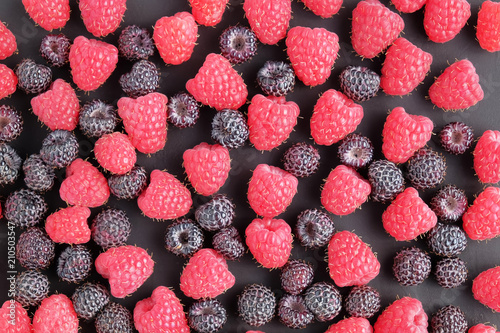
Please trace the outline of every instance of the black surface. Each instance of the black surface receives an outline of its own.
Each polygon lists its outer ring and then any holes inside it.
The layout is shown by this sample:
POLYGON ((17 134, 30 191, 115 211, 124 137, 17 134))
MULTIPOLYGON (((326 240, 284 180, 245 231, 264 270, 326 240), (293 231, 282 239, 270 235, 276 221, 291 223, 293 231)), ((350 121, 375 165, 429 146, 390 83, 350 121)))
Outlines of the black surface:
MULTIPOLYGON (((404 37, 434 56, 431 71, 423 83, 410 95, 402 98, 387 96, 382 92, 371 100, 362 103, 365 116, 357 131, 371 138, 375 147, 375 158, 381 158, 381 131, 389 110, 402 105, 410 114, 420 114, 431 118, 435 125, 434 134, 449 121, 463 121, 471 125, 477 137, 488 129, 500 129, 498 110, 500 82, 499 53, 490 53, 481 49, 475 38, 475 28, 480 1, 471 1, 472 13, 467 26, 450 42, 440 45, 427 40, 423 26, 423 11, 402 15, 405 22, 404 37), (468 58, 476 66, 485 95, 484 100, 464 112, 445 112, 434 107, 427 97, 427 92, 435 77, 457 59, 468 58)), ((381 263, 381 273, 369 284, 381 291, 383 308, 399 297, 410 296, 420 299, 429 317, 440 307, 451 304, 461 307, 465 312, 470 325, 487 322, 500 326, 500 316, 473 299, 471 290, 472 280, 482 271, 499 264, 500 239, 483 242, 469 241, 468 247, 460 257, 467 262, 470 277, 463 286, 450 290, 442 289, 432 277, 417 287, 401 287, 391 274, 392 258, 400 248, 416 245, 425 249, 424 241, 397 242, 384 231, 381 220, 384 204, 368 202, 353 214, 343 217, 333 216, 337 229, 354 231, 371 245, 381 263)), ((270 152, 259 152, 249 144, 230 153, 232 159, 230 177, 219 192, 228 194, 237 206, 235 225, 242 234, 255 215, 248 205, 245 193, 252 171, 259 162, 280 166, 280 158, 286 148, 299 141, 311 142, 308 123, 319 94, 330 88, 339 89, 338 74, 346 65, 364 65, 380 73, 383 56, 373 60, 363 59, 355 54, 350 44, 350 18, 357 1, 345 1, 340 13, 329 19, 321 19, 305 8, 301 2, 293 1, 291 26, 323 27, 338 34, 340 39, 340 52, 329 80, 321 86, 310 88, 299 82, 286 99, 296 101, 302 113, 294 132, 284 144, 270 152)), ((140 289, 125 299, 113 299, 132 310, 136 302, 151 295, 152 290, 159 285, 172 287, 187 309, 192 300, 184 296, 179 288, 179 276, 186 261, 166 251, 163 246, 163 234, 168 222, 155 222, 142 215, 135 201, 122 201, 111 197, 106 206, 125 209, 133 224, 129 242, 147 249, 156 261, 155 272, 140 289)), ((160 66, 162 76, 159 91, 170 96, 183 89, 187 80, 193 77, 209 52, 218 52, 217 38, 226 27, 238 23, 248 26, 242 7, 243 0, 231 0, 221 22, 215 27, 200 27, 198 40, 192 58, 186 63, 176 66, 166 66, 157 53, 150 59, 160 66)), ((150 156, 138 153, 138 163, 151 171, 156 168, 167 170, 181 179, 185 179, 182 163, 182 152, 203 141, 210 142, 210 122, 216 111, 204 106, 199 120, 194 128, 182 130, 169 126, 165 149, 150 156)), ((280 296, 279 270, 270 270, 258 266, 248 251, 239 262, 229 262, 229 268, 236 277, 236 285, 219 297, 230 316, 221 332, 244 332, 252 328, 236 318, 236 297, 246 284, 258 282, 268 285, 280 296)), ((5 0, 0 2, 0 20, 4 21, 17 37, 19 53, 1 62, 12 68, 24 58, 29 57, 40 63, 44 63, 38 52, 40 41, 48 33, 34 24, 24 10, 21 1, 5 0)), ((298 193, 287 211, 280 216, 293 226, 297 215, 306 208, 321 208, 320 197, 321 187, 330 170, 339 163, 336 153, 337 145, 328 147, 320 146, 321 166, 315 175, 299 181, 298 193)), ((116 45, 119 33, 126 25, 135 24, 152 29, 157 19, 181 11, 191 11, 187 0, 128 0, 123 23, 117 32, 102 39, 116 45)), ((25 132, 11 144, 23 158, 39 151, 43 139, 50 131, 40 124, 29 108, 31 96, 19 90, 12 97, 0 101, 21 111, 25 122, 25 132)), ((471 150, 462 156, 446 155, 448 170, 445 181, 466 189, 470 202, 483 188, 473 173, 471 150)), ((283 41, 273 46, 258 44, 258 54, 249 62, 234 67, 242 75, 249 89, 249 99, 260 91, 255 80, 256 73, 266 60, 286 60, 285 45, 283 41)), ((114 104, 123 96, 118 83, 120 75, 130 70, 132 63, 120 57, 117 69, 102 87, 91 93, 77 92, 82 103, 99 97, 114 104)), ((315 281, 331 281, 326 268, 325 251, 306 251, 295 241, 291 258, 303 258, 315 266, 315 281)), ((7 263, 6 224, 4 219, 0 224, 0 302, 7 300, 6 267, 7 263)), ((79 35, 91 36, 82 23, 76 1, 71 1, 71 19, 61 31, 72 39, 79 35)), ((58 280, 54 263, 47 272, 51 281, 50 291, 71 295, 76 286, 58 280)), ((45 195, 51 213, 66 204, 59 199, 57 188, 65 175, 59 171, 56 188, 45 195)), ((77 130, 80 146, 80 157, 93 161, 92 147, 94 141, 86 138, 77 130)), ((275 320, 259 329, 266 332, 293 332, 275 320)), ((53 77, 72 82, 68 64, 60 69, 53 69, 53 77)), ((12 190, 23 186, 21 177, 16 184, 0 188, 1 202, 12 190)), ((324 332, 330 323, 313 323, 303 332, 324 332)), ((187 217, 194 217, 194 209, 209 199, 193 193, 193 208, 187 217)), ((81 320, 82 332, 94 332, 93 323, 81 320)), ((420 192, 427 203, 436 189, 420 192)), ((108 283, 94 271, 90 280, 108 283)), ((435 134, 428 145, 439 150, 435 134)), ((91 240, 90 245, 96 258, 99 249, 91 240)), ((103 208, 92 209, 92 218, 103 208)), ((57 255, 66 246, 57 244, 57 255)), ((210 246, 210 237, 206 238, 205 246, 210 246)), ((350 288, 341 288, 345 296, 350 288)), ((344 311, 333 322, 345 316, 344 311)), ((392 8, 388 1, 381 1, 392 8)), ((246 111, 247 104, 240 109, 246 111)))

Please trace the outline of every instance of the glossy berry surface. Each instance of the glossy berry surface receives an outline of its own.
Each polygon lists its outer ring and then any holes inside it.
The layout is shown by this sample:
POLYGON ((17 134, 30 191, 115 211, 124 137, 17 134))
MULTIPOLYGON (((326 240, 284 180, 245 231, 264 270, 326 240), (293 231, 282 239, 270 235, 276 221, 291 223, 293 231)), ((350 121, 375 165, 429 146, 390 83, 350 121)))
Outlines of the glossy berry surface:
POLYGON ((250 29, 246 27, 237 25, 226 28, 219 37, 219 45, 222 55, 228 59, 231 63, 236 64, 242 63, 248 61, 255 55, 257 48, 257 38, 254 32, 250 29))
POLYGON ((285 62, 277 61, 267 61, 259 70, 257 74, 257 83, 265 94, 279 97, 280 96, 284 96, 293 90, 295 83, 295 73, 291 65, 285 62))

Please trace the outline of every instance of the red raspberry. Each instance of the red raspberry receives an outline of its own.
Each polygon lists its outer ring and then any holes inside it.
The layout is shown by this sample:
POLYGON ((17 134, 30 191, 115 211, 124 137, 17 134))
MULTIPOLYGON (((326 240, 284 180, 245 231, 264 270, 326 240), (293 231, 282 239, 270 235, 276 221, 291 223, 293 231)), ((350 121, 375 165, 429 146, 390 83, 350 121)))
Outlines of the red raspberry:
POLYGON ((66 169, 66 177, 61 184, 59 191, 61 199, 71 205, 90 207, 98 207, 104 205, 107 201, 110 195, 110 192, 107 180, 101 172, 89 162, 78 158, 71 163, 66 169))
POLYGON ((353 212, 367 200, 371 190, 371 184, 366 180, 357 172, 353 168, 343 165, 339 165, 331 171, 326 180, 321 193, 321 202, 325 209, 334 214, 339 215, 347 215, 353 212))
POLYGON ((163 286, 159 286, 154 289, 151 296, 136 303, 133 314, 135 327, 140 333, 163 332, 190 333, 190 331, 182 305, 180 301, 172 290, 163 286))
POLYGON ((7 333, 29 333, 33 332, 30 318, 27 312, 20 303, 12 299, 4 302, 0 310, 0 331, 7 333))
POLYGON ((172 175, 165 171, 161 171, 156 169, 151 172, 149 185, 141 194, 137 199, 139 207, 144 214, 150 218, 163 220, 166 219, 176 219, 188 213, 192 205, 192 200, 190 191, 178 180, 172 175))
POLYGON ((285 37, 289 26, 289 22, 291 18, 291 0, 245 0, 243 7, 246 17, 252 29, 261 43, 271 45, 276 44, 285 37))
POLYGON ((160 55, 166 64, 178 65, 190 59, 197 41, 198 26, 195 21, 195 18, 189 12, 180 12, 172 16, 165 16, 156 21, 154 28, 153 38, 160 55))
POLYGON ((382 75, 380 85, 386 94, 393 95, 406 95, 412 91, 424 80, 426 75, 429 71, 433 58, 431 54, 422 50, 404 38, 400 37, 389 47, 386 53, 386 57, 381 70, 382 75))
POLYGON ((77 333, 79 330, 79 321, 71 300, 65 294, 53 294, 43 300, 33 316, 33 331, 37 333, 77 333))
POLYGON ((374 333, 397 332, 427 333, 428 321, 427 315, 424 310, 422 304, 417 298, 405 297, 395 301, 384 310, 379 316, 374 325, 374 333))
POLYGON ((57 129, 61 129, 71 131, 75 129, 78 123, 80 107, 78 98, 74 90, 71 85, 62 79, 57 79, 52 84, 49 90, 32 98, 31 103, 34 114, 38 116, 39 120, 49 127, 52 131, 57 129))
POLYGON ((210 53, 207 56, 202 66, 194 78, 189 80, 186 84, 186 88, 191 95, 198 101, 204 104, 212 107, 220 111, 226 108, 236 110, 244 104, 248 95, 247 87, 242 78, 227 59, 220 54, 210 53))
POLYGON ((469 328, 468 333, 497 333, 496 328, 488 325, 482 324, 478 324, 469 328))
POLYGON ((470 5, 467 0, 427 0, 425 7, 424 18, 424 28, 430 40, 439 43, 443 43, 452 40, 462 29, 471 15, 470 5))
POLYGON ((485 240, 494 238, 500 235, 500 216, 498 213, 500 210, 500 188, 490 186, 483 190, 476 198, 473 203, 462 216, 464 230, 471 239, 476 240, 485 240))
POLYGON ((3 64, 0 64, 0 100, 13 94, 16 90, 17 85, 18 81, 17 77, 12 69, 3 64))
POLYGON ((145 154, 155 153, 164 148, 167 137, 167 107, 168 99, 164 94, 154 92, 134 99, 127 97, 120 98, 117 103, 119 116, 123 119, 123 124, 133 146, 139 151, 145 154))
POLYGON ((137 158, 135 149, 127 135, 119 132, 114 132, 109 134, 105 134, 96 141, 94 148, 94 154, 98 163, 105 169, 114 174, 122 175, 130 171, 135 165, 137 158))
POLYGON ((56 243, 83 244, 88 242, 91 237, 91 231, 88 225, 87 219, 88 219, 91 213, 89 208, 77 206, 63 208, 53 213, 46 218, 45 229, 50 238, 56 243))
POLYGON ((224 184, 229 175, 230 167, 230 157, 228 149, 218 144, 213 145, 203 142, 193 148, 185 151, 183 155, 183 164, 189 180, 197 193, 201 195, 208 196, 217 192, 224 184))
POLYGON ((137 290, 149 277, 153 272, 154 266, 154 262, 146 250, 140 247, 129 245, 124 245, 117 247, 113 247, 98 256, 95 261, 95 267, 97 272, 105 278, 109 280, 110 292, 115 298, 123 298, 137 290))
POLYGON ((500 266, 496 266, 480 273, 473 281, 472 290, 474 298, 484 305, 488 307, 497 312, 500 311, 500 266))
POLYGON ((478 40, 481 47, 489 52, 493 52, 500 51, 500 3, 487 0, 483 2, 479 10, 478 15, 476 36, 478 40))
POLYGON ((39 26, 48 31, 55 29, 62 29, 70 18, 70 5, 68 0, 23 0, 22 2, 28 14, 39 26))
POLYGON ((394 163, 404 163, 419 149, 425 146, 432 136, 432 132, 434 125, 431 119, 418 115, 411 115, 407 113, 403 107, 397 107, 387 116, 382 133, 383 140, 382 151, 385 157, 390 161, 394 163))
POLYGON ((437 222, 437 217, 431 209, 419 196, 418 192, 415 188, 409 187, 399 194, 386 209, 382 215, 382 220, 385 230, 398 241, 411 240, 433 228, 437 222))
POLYGON ((118 50, 115 46, 99 40, 89 39, 83 36, 79 36, 75 38, 69 54, 69 60, 74 83, 81 89, 87 91, 91 91, 96 89, 102 85, 109 77, 116 67, 118 60, 118 50))
POLYGON ((475 105, 475 104, 483 99, 484 93, 479 82, 479 77, 473 64, 467 58, 454 63, 445 69, 443 73, 436 79, 429 89, 429 96, 432 102, 437 106, 445 110, 456 110, 465 109, 475 105))
POLYGON ((227 261, 219 253, 212 249, 206 248, 198 251, 190 258, 187 264, 184 268, 180 278, 180 288, 186 296, 196 299, 205 298, 215 298, 230 288, 235 284, 235 277, 228 269, 227 261))
POLYGON ((377 276, 380 270, 380 264, 370 247, 359 238, 355 233, 347 231, 342 231, 335 234, 331 239, 328 245, 328 265, 330 277, 334 280, 335 284, 340 287, 359 285, 366 284, 377 276))
POLYGON ((311 86, 321 85, 329 78, 339 50, 339 38, 335 33, 322 28, 313 28, 297 26, 289 30, 286 38, 287 54, 297 77, 306 85, 311 86))
POLYGON ((343 0, 302 0, 305 6, 311 10, 314 14, 319 16, 323 18, 329 18, 338 13, 342 5, 343 0))
POLYGON ((389 46, 398 36, 402 31, 404 27, 404 21, 398 14, 392 11, 377 0, 366 0, 360 1, 352 13, 352 27, 351 40, 354 50, 361 56, 365 58, 374 58, 389 46))
POLYGON ((411 13, 415 12, 423 7, 427 1, 428 0, 391 0, 391 2, 395 7, 398 11, 405 13, 411 13))
POLYGON ((223 14, 226 6, 230 0, 188 0, 192 8, 192 13, 197 23, 206 26, 214 26, 219 23, 222 19, 223 14))
POLYGON ((474 158, 473 160, 474 164, 474 169, 479 179, 483 183, 497 183, 500 179, 500 131, 494 130, 486 130, 479 139, 473 152, 474 158))
POLYGON ((291 253, 293 238, 290 225, 281 219, 274 219, 266 217, 262 219, 256 218, 247 226, 245 233, 247 246, 257 262, 266 268, 272 269, 284 266, 287 262, 291 253))
POLYGON ((361 105, 355 103, 344 94, 334 89, 329 89, 322 94, 315 104, 313 114, 310 121, 311 135, 316 143, 322 145, 331 145, 341 140, 350 133, 354 131, 360 123, 363 117, 363 109, 361 105))
POLYGON ((300 113, 299 105, 292 101, 287 102, 285 97, 264 96, 259 93, 252 98, 251 103, 248 108, 248 116, 249 136, 250 142, 254 145, 256 149, 263 150, 270 150, 278 146, 287 139, 297 123, 297 119, 300 113))
POLYGON ((285 211, 290 204, 297 191, 298 179, 291 174, 277 167, 264 164, 259 164, 255 169, 249 183, 248 191, 247 195, 250 206, 258 215, 271 218, 280 214, 285 211))
POLYGON ((117 29, 121 22, 126 9, 126 0, 115 0, 111 1, 105 0, 79 0, 79 7, 84 24, 87 30, 96 37, 102 37, 114 32, 117 29))
POLYGON ((16 39, 13 33, 6 27, 4 23, 0 21, 0 60, 3 60, 12 55, 17 50, 17 46, 16 39))
POLYGON ((331 325, 325 333, 342 333, 346 332, 365 333, 372 333, 373 329, 370 323, 366 318, 356 317, 351 317, 349 318, 343 319, 334 324, 331 325))

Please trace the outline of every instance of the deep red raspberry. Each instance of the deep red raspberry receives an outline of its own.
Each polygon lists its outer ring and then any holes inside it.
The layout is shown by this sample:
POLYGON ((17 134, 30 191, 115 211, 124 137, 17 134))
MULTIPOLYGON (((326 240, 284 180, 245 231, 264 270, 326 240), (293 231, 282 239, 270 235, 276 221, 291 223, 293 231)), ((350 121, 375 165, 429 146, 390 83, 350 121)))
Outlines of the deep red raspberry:
MULTIPOLYGON (((17 77, 12 69, 3 64, 0 64, 0 100, 13 94, 16 90, 17 85, 18 81, 17 77)), ((1 44, 1 38, 0 41, 1 44)))
POLYGON ((404 332, 427 333, 428 322, 428 318, 423 308, 422 304, 418 299, 410 297, 405 297, 395 301, 384 310, 379 316, 374 325, 374 333, 393 332, 404 332))
POLYGON ((291 16, 291 0, 246 0, 242 5, 251 28, 255 33, 260 41, 265 44, 271 45, 276 44, 286 36, 291 16))
POLYGON ((471 10, 470 5, 467 0, 427 0, 425 7, 424 22, 424 28, 430 40, 439 43, 443 43, 452 40, 462 29, 471 15, 471 10))
POLYGON ((395 7, 398 11, 405 13, 411 13, 415 12, 423 7, 427 1, 428 0, 391 0, 391 2, 395 7))
POLYGON ((126 9, 126 0, 115 0, 111 1, 103 0, 79 0, 79 7, 84 24, 87 30, 96 37, 102 37, 114 32, 117 29, 121 22, 126 9))
POLYGON ((486 130, 479 139, 473 152, 474 158, 473 160, 474 164, 474 170, 482 183, 497 183, 500 179, 500 131, 494 130, 486 130))
POLYGON ((16 39, 13 33, 6 27, 4 23, 0 21, 0 60, 3 60, 11 56, 17 49, 17 44, 16 39))
POLYGON ((5 333, 29 333, 33 332, 30 318, 27 312, 19 302, 10 299, 5 301, 0 309, 0 330, 5 333))
POLYGON ((192 8, 192 14, 196 20, 197 23, 202 25, 209 26, 214 26, 218 24, 221 20, 227 4, 228 4, 229 0, 188 0, 192 8))
POLYGON ((497 333, 496 329, 495 327, 483 324, 478 324, 469 328, 468 333, 497 333))
POLYGON ((483 2, 479 10, 476 29, 476 36, 478 40, 481 47, 489 52, 493 52, 500 51, 500 3, 487 0, 483 2))
POLYGON ((319 16, 323 18, 329 18, 338 13, 342 5, 343 0, 302 0, 305 6, 311 10, 314 14, 319 16))
POLYGON ((482 272, 473 280, 472 289, 473 294, 475 299, 479 301, 479 302, 497 312, 500 311, 500 266, 497 266, 486 270, 482 272))
POLYGON ((113 132, 115 133, 105 134, 96 141, 94 148, 94 154, 98 163, 105 169, 114 174, 125 174, 133 168, 136 162, 137 158, 135 149, 127 135, 119 132, 113 132))
POLYGON ((91 213, 89 208, 77 206, 63 208, 53 213, 46 218, 45 229, 50 238, 56 243, 83 244, 88 242, 91 237, 91 231, 88 225, 87 220, 91 213))
POLYGON ((60 29, 65 26, 70 17, 70 7, 69 0, 23 0, 22 2, 27 12, 30 16, 39 26, 48 31, 55 29, 60 29))
POLYGON ((34 332, 47 333, 77 333, 79 330, 79 321, 71 300, 65 294, 53 294, 43 300, 41 304, 36 311, 33 317, 33 323, 32 325, 34 332))
POLYGON ((373 329, 370 323, 367 319, 358 317, 351 317, 349 318, 343 319, 334 324, 331 325, 325 333, 342 333, 346 332, 367 333, 372 333, 373 329))
POLYGON ((471 239, 476 240, 485 240, 494 238, 500 235, 500 217, 498 213, 500 210, 500 188, 490 186, 483 190, 476 198, 473 203, 462 216, 464 230, 471 239))

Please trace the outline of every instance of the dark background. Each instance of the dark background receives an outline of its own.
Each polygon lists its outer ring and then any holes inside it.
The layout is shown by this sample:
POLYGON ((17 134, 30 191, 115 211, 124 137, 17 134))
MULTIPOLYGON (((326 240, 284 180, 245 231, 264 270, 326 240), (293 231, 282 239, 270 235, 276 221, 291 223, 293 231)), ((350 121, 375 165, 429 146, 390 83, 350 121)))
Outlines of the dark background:
MULTIPOLYGON (((487 129, 500 129, 497 94, 500 88, 499 53, 490 53, 480 48, 475 36, 478 9, 482 1, 470 1, 472 13, 467 26, 450 42, 439 44, 429 41, 423 28, 423 10, 410 14, 402 14, 405 24, 403 36, 434 56, 431 71, 423 83, 412 94, 402 98, 387 96, 381 91, 375 98, 362 103, 365 116, 357 131, 371 138, 375 147, 375 158, 381 158, 381 131, 388 112, 398 106, 404 107, 408 113, 424 115, 432 119, 435 125, 434 134, 450 121, 463 121, 473 127, 477 138, 487 129), (484 100, 464 112, 445 112, 434 107, 427 97, 427 92, 434 79, 452 62, 467 57, 476 67, 485 95, 484 100)), ((453 304, 464 310, 470 326, 482 322, 500 325, 500 316, 473 299, 471 289, 472 281, 480 272, 499 264, 500 239, 480 242, 469 240, 469 245, 460 257, 468 263, 469 277, 464 286, 449 290, 441 288, 432 276, 419 286, 402 288, 393 278, 391 270, 393 256, 401 248, 416 245, 426 250, 425 241, 397 242, 385 232, 381 222, 381 215, 387 205, 367 201, 361 209, 345 217, 332 216, 338 230, 352 230, 371 245, 381 263, 381 273, 369 284, 381 291, 383 308, 399 297, 410 296, 418 298, 429 316, 442 306, 453 304)), ((232 166, 229 178, 219 192, 231 197, 237 208, 234 223, 243 236, 245 228, 256 215, 250 208, 245 195, 252 170, 260 163, 282 166, 280 160, 286 148, 299 141, 312 142, 309 131, 309 120, 315 103, 320 94, 330 88, 340 89, 337 77, 346 65, 364 65, 380 73, 383 56, 370 61, 357 56, 350 44, 351 13, 358 1, 345 1, 338 15, 328 19, 321 19, 305 8, 301 1, 292 2, 293 16, 289 26, 323 27, 338 34, 340 41, 340 52, 330 78, 325 84, 312 88, 297 82, 295 90, 286 97, 300 105, 301 115, 295 130, 284 144, 270 152, 259 152, 249 144, 231 152, 232 166)), ((151 295, 154 288, 160 285, 172 287, 187 309, 192 300, 184 296, 179 288, 179 276, 186 261, 164 250, 163 235, 168 222, 156 222, 142 215, 135 201, 124 201, 111 197, 106 206, 125 209, 133 225, 128 243, 148 249, 156 263, 154 273, 140 289, 125 299, 113 299, 132 310, 136 302, 151 295)), ((162 76, 159 91, 169 97, 184 89, 186 81, 194 76, 209 52, 218 52, 218 37, 225 28, 235 24, 248 25, 242 8, 243 0, 231 0, 221 22, 214 27, 199 26, 199 37, 191 60, 177 66, 166 66, 157 53, 150 59, 158 65, 162 76)), ((198 124, 188 130, 169 127, 165 149, 150 156, 138 153, 138 163, 150 171, 163 168, 183 180, 182 153, 203 141, 213 143, 210 137, 211 121, 216 111, 203 106, 198 124)), ((266 284, 280 296, 279 270, 261 268, 248 251, 239 262, 228 262, 230 271, 236 276, 236 285, 219 297, 228 311, 229 317, 221 332, 244 332, 252 328, 236 317, 236 298, 246 284, 257 283, 266 284)), ((48 32, 35 25, 23 8, 21 1, 5 0, 0 2, 0 18, 17 37, 18 53, 1 62, 13 68, 24 58, 32 58, 38 63, 45 63, 38 51, 41 40, 48 32)), ((306 208, 321 208, 320 197, 321 187, 330 170, 340 163, 336 155, 337 146, 317 146, 321 155, 321 164, 317 174, 299 181, 298 192, 288 210, 279 216, 294 226, 297 215, 306 208)), ((151 30, 158 18, 189 10, 188 0, 129 0, 122 24, 116 33, 101 39, 116 45, 121 28, 133 23, 151 30)), ((33 96, 18 90, 9 98, 0 101, 22 112, 26 130, 11 144, 23 158, 39 151, 43 139, 50 131, 39 122, 30 109, 30 100, 33 96)), ((444 153, 449 167, 444 183, 454 184, 466 190, 470 203, 484 187, 474 174, 471 150, 460 157, 444 153)), ((242 75, 249 89, 249 99, 260 91, 255 80, 257 70, 268 60, 287 60, 285 44, 283 40, 275 46, 258 44, 258 54, 249 62, 234 66, 242 75)), ((118 83, 119 77, 130 70, 132 63, 120 57, 117 69, 102 87, 90 93, 78 91, 81 104, 96 98, 103 99, 115 105, 119 98, 125 96, 118 83)), ((315 266, 315 281, 330 281, 324 250, 306 250, 295 241, 291 258, 305 259, 315 266)), ((94 38, 84 27, 76 1, 71 0, 71 19, 61 31, 72 39, 79 35, 94 38)), ((1 303, 7 299, 6 267, 7 263, 6 224, 5 220, 0 222, 1 303)), ((58 280, 54 262, 46 272, 51 280, 50 292, 71 295, 76 286, 58 280)), ((66 205, 58 196, 58 186, 64 178, 64 172, 59 170, 55 188, 45 195, 50 213, 66 205)), ((95 162, 92 152, 94 140, 90 140, 76 130, 80 145, 80 156, 95 162)), ((266 332, 291 332, 276 319, 259 329, 266 332)), ((332 323, 346 315, 344 311, 333 322, 313 323, 303 332, 323 332, 332 323)), ((10 192, 23 186, 22 175, 14 185, 0 187, 0 201, 4 201, 10 192)), ((68 65, 53 70, 53 79, 60 78, 72 83, 68 65)), ((196 194, 188 183, 193 195, 193 208, 187 216, 194 218, 194 209, 209 199, 196 194)), ((81 320, 82 332, 94 332, 93 323, 81 320)), ((437 189, 421 191, 421 196, 428 202, 437 189)), ((107 283, 94 270, 89 280, 107 283)), ((89 244, 95 258, 101 251, 91 240, 89 244)), ((441 151, 435 135, 428 145, 441 151)), ((56 245, 56 257, 66 245, 56 245)), ((92 209, 92 218, 101 211, 102 207, 92 209)), ((205 246, 210 246, 210 235, 206 234, 205 246)), ((350 288, 341 288, 342 294, 346 295, 350 288)), ((389 1, 381 1, 394 10, 389 1)), ((247 104, 240 110, 246 112, 247 104)))

